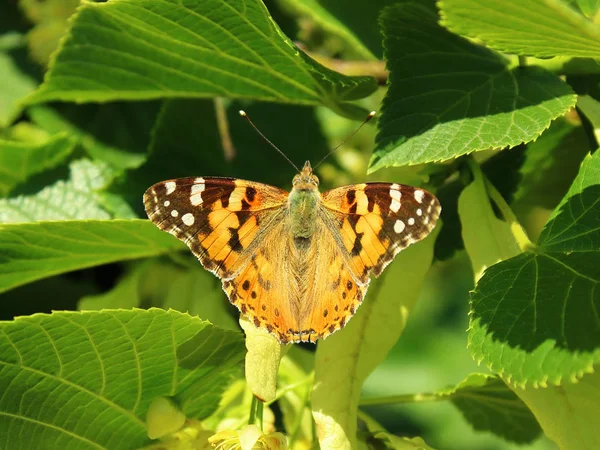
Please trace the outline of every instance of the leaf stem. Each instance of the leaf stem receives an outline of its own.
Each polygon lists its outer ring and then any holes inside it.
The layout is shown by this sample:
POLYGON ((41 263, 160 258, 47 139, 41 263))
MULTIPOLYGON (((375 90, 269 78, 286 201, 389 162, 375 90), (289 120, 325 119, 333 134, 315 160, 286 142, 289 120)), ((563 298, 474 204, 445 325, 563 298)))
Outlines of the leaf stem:
POLYGON ((264 432, 264 413, 263 415, 264 409, 264 403, 260 400, 257 399, 256 412, 257 417, 258 415, 258 425, 262 432, 263 430, 264 432))
POLYGON ((254 396, 252 396, 252 402, 251 400, 249 419, 248 424, 251 425, 255 423, 256 422, 257 402, 259 402, 258 398, 254 396))
POLYGON ((227 115, 225 102, 222 97, 216 97, 213 102, 214 103, 217 125, 223 151, 225 161, 230 162, 235 158, 236 152, 231 136, 227 115))
POLYGON ((300 432, 301 427, 305 409, 308 403, 306 396, 303 400, 303 404, 300 406, 296 412, 297 416, 291 428, 290 432, 288 436, 288 440, 290 448, 294 448, 293 446, 300 432))
POLYGON ((522 55, 519 55, 518 58, 519 67, 525 67, 528 65, 527 62, 527 57, 522 55))
POLYGON ((250 407, 250 412, 248 424, 250 425, 258 423, 259 428, 263 431, 263 427, 264 423, 263 421, 264 403, 259 399, 253 395, 252 400, 250 407))
POLYGON ((359 402, 359 406, 381 405, 403 403, 415 403, 437 401, 442 400, 446 400, 448 397, 433 393, 419 393, 417 394, 410 394, 376 397, 364 399, 359 402))
POLYGON ((309 50, 305 46, 300 43, 296 42, 296 45, 302 49, 306 54, 319 63, 328 68, 349 76, 371 76, 375 78, 380 86, 384 86, 387 84, 389 73, 386 67, 386 62, 382 60, 344 60, 336 58, 331 58, 309 50))

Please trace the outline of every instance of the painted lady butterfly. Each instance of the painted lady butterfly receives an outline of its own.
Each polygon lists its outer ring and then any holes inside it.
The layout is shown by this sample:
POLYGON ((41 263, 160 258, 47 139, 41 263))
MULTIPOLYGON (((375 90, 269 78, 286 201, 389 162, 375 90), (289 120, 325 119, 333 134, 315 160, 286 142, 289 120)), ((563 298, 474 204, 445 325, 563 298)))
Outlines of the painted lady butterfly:
POLYGON ((424 190, 404 185, 388 183, 367 183, 341 187, 320 193, 318 189, 319 181, 312 171, 311 164, 307 161, 302 170, 293 180, 293 188, 290 193, 272 186, 238 179, 209 177, 175 179, 154 184, 144 193, 144 203, 149 218, 161 229, 172 234, 187 244, 205 268, 219 277, 230 301, 258 327, 266 329, 283 343, 303 341, 317 341, 344 327, 363 300, 372 275, 378 276, 399 251, 427 236, 436 225, 441 209, 436 197, 424 190))

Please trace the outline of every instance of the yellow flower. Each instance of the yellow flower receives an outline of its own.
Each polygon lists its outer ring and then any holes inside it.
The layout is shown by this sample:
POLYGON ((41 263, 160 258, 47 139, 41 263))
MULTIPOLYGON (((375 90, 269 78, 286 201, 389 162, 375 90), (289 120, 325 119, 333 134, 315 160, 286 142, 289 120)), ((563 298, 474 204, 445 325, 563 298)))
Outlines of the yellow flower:
POLYGON ((212 446, 218 450, 288 450, 287 439, 284 434, 277 432, 269 434, 264 434, 257 425, 249 425, 242 429, 234 431, 230 430, 218 432, 209 438, 208 441, 212 446))

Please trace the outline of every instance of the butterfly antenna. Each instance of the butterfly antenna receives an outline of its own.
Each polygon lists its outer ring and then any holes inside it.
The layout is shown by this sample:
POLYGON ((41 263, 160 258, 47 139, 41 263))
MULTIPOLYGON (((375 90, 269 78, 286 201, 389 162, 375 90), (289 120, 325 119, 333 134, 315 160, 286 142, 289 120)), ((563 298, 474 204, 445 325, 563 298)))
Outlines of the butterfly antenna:
POLYGON ((362 124, 347 137, 327 154, 319 162, 314 168, 315 169, 323 162, 333 153, 337 150, 347 142, 354 137, 355 134, 367 123, 376 115, 376 111, 371 111, 362 124))
POLYGON ((241 110, 239 112, 240 116, 241 116, 246 119, 249 123, 262 138, 276 150, 300 173, 300 169, 290 160, 288 156, 284 153, 272 142, 258 129, 247 115, 245 111, 241 110))

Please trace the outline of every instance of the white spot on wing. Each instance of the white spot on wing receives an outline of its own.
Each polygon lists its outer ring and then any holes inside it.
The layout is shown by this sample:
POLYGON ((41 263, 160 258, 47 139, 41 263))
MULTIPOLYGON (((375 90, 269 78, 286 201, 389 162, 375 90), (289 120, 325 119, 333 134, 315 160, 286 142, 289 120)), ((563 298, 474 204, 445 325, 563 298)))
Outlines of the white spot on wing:
POLYGON ((414 196, 415 200, 419 203, 422 203, 425 193, 423 190, 418 189, 414 191, 414 196))
POLYGON ((169 195, 175 191, 176 187, 176 183, 172 181, 170 181, 165 183, 166 193, 166 195, 169 195))
POLYGON ((166 201, 163 203, 164 207, 168 207, 170 205, 170 201, 166 200, 168 201, 166 201))
POLYGON ((191 213, 187 213, 182 216, 182 221, 185 225, 189 226, 193 225, 195 220, 193 215, 191 213))
POLYGON ((422 209, 420 208, 418 208, 416 212, 418 216, 421 216, 422 214, 422 209))
POLYGON ((415 224, 415 219, 411 217, 411 218, 408 219, 408 224, 411 226, 415 224))
POLYGON ((179 214, 177 210, 172 210, 171 212, 171 216, 174 217, 178 217, 179 214))
POLYGON ((192 185, 191 190, 190 202, 194 207, 203 203, 202 195, 201 194, 205 189, 204 178, 196 178, 195 181, 196 184, 192 185))
POLYGON ((401 199, 401 193, 398 189, 393 189, 393 184, 391 189, 390 187, 390 194, 391 198, 399 202, 401 199))
POLYGON ((401 206, 401 203, 394 198, 393 197, 390 206, 390 210, 396 213, 397 212, 398 212, 401 206))
POLYGON ((401 220, 396 220, 395 224, 394 225, 394 231, 398 234, 402 232, 405 228, 405 225, 403 221, 401 220))

